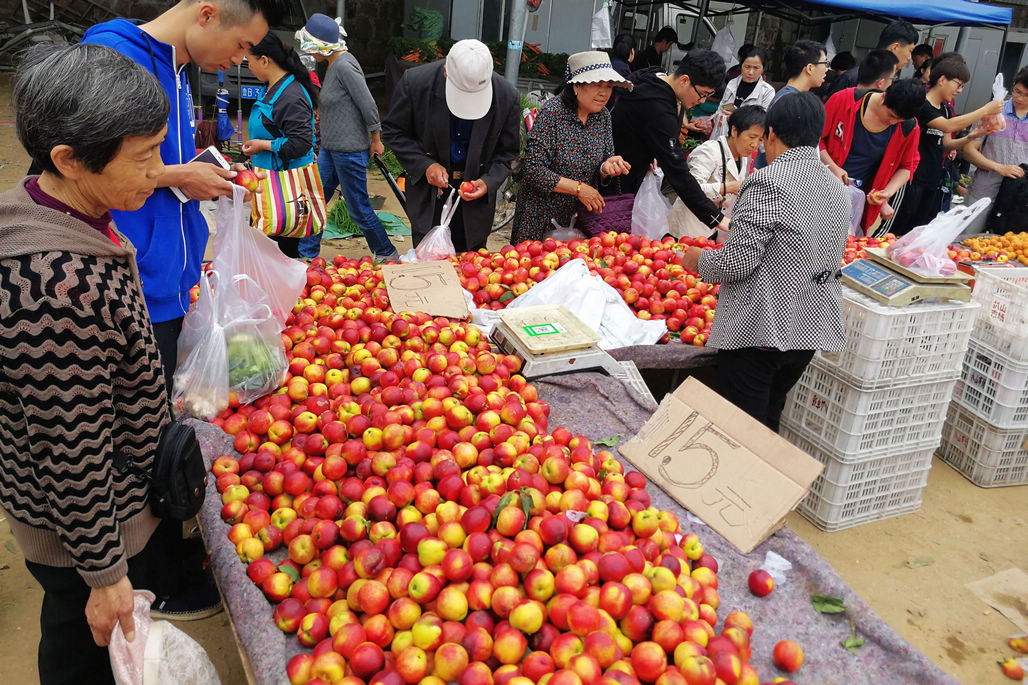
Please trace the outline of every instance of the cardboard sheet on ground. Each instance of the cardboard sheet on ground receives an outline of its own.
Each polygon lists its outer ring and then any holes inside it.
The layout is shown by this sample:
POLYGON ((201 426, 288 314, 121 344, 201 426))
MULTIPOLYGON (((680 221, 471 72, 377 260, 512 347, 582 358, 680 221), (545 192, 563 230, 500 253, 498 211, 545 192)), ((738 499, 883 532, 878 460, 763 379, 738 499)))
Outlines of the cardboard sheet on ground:
POLYGON ((782 526, 785 517, 805 495, 810 485, 822 470, 822 465, 734 406, 697 380, 689 378, 673 393, 665 397, 657 410, 632 440, 619 447, 621 453, 649 478, 745 554, 782 526))
POLYGON ((382 266, 384 279, 392 310, 396 312, 412 311, 423 312, 435 316, 442 316, 460 319, 465 319, 469 314, 458 275, 452 264, 447 260, 389 265, 382 266))
POLYGON ((1028 573, 1019 568, 1011 568, 989 577, 972 582, 965 585, 972 593, 982 601, 994 608, 1016 625, 1020 630, 1028 632, 1028 573))

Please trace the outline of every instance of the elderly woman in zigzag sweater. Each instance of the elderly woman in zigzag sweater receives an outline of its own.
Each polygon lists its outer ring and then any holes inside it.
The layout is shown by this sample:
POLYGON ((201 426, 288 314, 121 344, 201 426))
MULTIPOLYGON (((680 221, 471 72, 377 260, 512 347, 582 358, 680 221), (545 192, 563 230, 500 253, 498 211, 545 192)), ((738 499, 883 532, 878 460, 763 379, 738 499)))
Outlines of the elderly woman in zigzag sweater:
POLYGON ((158 148, 165 135, 169 103, 158 81, 134 62, 107 47, 85 44, 32 51, 18 70, 14 91, 17 137, 43 173, 23 180, 0 196, 0 503, 32 574, 44 590, 38 669, 41 683, 113 683, 107 647, 117 621, 130 641, 134 637, 132 589, 144 568, 143 550, 158 522, 148 508, 148 483, 124 470, 130 462, 149 472, 161 428, 169 420, 162 367, 143 296, 135 258, 136 249, 113 225, 109 209, 137 210, 152 193, 163 168, 158 148))

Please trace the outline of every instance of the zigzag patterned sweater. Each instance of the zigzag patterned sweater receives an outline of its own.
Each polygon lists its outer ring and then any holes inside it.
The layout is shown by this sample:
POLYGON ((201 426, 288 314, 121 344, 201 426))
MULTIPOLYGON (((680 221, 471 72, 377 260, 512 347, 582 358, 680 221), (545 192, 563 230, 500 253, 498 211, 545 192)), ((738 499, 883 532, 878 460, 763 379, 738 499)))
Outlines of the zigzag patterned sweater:
POLYGON ((90 588, 116 583, 127 571, 127 559, 141 551, 158 523, 148 508, 148 485, 140 477, 115 468, 115 459, 127 459, 148 472, 162 425, 169 419, 159 354, 144 301, 132 245, 119 233, 120 247, 88 225, 68 215, 36 204, 26 192, 23 182, 0 196, 0 503, 26 559, 44 565, 75 568, 90 588))

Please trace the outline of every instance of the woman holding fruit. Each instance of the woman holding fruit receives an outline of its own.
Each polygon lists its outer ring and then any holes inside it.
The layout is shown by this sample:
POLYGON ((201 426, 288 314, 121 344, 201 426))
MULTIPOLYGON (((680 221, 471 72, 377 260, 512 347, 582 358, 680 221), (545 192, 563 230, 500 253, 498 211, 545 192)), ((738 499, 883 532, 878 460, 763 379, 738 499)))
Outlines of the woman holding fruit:
POLYGON ((600 52, 582 52, 569 57, 566 82, 556 98, 547 103, 538 114, 527 142, 522 183, 520 187, 511 241, 515 244, 527 240, 540 240, 554 228, 553 222, 566 227, 575 213, 579 202, 591 211, 600 211, 605 201, 596 186, 631 170, 628 163, 614 153, 610 115, 606 107, 614 86, 632 89, 632 84, 613 69, 608 54, 600 52))
POLYGON ((146 546, 158 523, 148 507, 148 482, 122 473, 130 465, 149 472, 162 427, 169 419, 161 360, 142 290, 135 248, 113 223, 110 210, 137 211, 154 192, 164 170, 159 148, 167 132, 169 101, 159 82, 137 63, 103 45, 81 44, 61 47, 40 45, 19 67, 14 88, 17 138, 43 173, 25 179, 0 198, 0 431, 0 505, 25 558, 27 568, 43 589, 38 660, 40 683, 114 683, 107 646, 118 621, 127 640, 133 641, 133 586, 139 587, 146 571, 146 546))
MULTIPOLYGON (((254 167, 272 172, 297 169, 314 164, 314 113, 318 100, 318 94, 308 72, 293 49, 285 46, 277 35, 269 31, 265 37, 248 51, 247 59, 249 68, 257 78, 268 85, 263 97, 255 101, 249 117, 248 130, 251 138, 243 144, 242 152, 250 156, 254 167)), ((295 258, 299 257, 299 238, 270 235, 285 255, 295 258)), ((255 201, 255 218, 258 205, 255 201)))

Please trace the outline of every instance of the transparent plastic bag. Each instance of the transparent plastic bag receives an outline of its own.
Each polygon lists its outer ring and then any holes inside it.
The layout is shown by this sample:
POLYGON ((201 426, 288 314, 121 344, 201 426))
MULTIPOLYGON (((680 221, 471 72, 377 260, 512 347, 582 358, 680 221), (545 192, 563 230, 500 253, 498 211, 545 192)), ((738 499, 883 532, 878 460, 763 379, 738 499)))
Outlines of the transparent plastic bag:
POLYGON ((730 27, 726 25, 717 31, 714 38, 710 49, 723 59, 726 66, 736 59, 737 48, 736 41, 730 27))
POLYGON ((591 38, 590 43, 592 49, 606 50, 612 47, 611 27, 610 18, 610 10, 608 2, 604 2, 600 9, 595 12, 592 17, 591 28, 591 38))
POLYGON ((577 214, 572 216, 569 226, 561 226, 556 219, 551 219, 551 223, 555 229, 546 236, 555 240, 568 242, 574 240, 585 240, 589 238, 582 232, 574 227, 577 220, 577 214))
POLYGON ((441 212, 440 224, 429 231, 415 249, 416 260, 410 260, 419 262, 444 260, 456 254, 452 241, 449 225, 461 199, 455 190, 451 190, 441 212))
MULTIPOLYGON (((1006 120, 1002 113, 990 115, 983 118, 981 124, 985 129, 986 134, 989 134, 1006 129, 1006 120)), ((1000 101, 1005 100, 1008 94, 1004 84, 1003 73, 998 73, 995 78, 992 87, 993 100, 1000 101)))
POLYGON ((660 239, 669 232, 668 216, 672 208, 670 203, 660 190, 663 177, 663 172, 658 168, 647 173, 636 195, 632 212, 632 233, 656 240, 660 239))
POLYGON ((176 414, 184 413, 205 420, 211 419, 229 405, 228 364, 224 330, 219 321, 216 301, 209 278, 203 275, 199 284, 199 296, 186 315, 178 340, 178 353, 177 366, 174 374, 172 401, 176 414))
POLYGON ((856 237, 863 237, 865 233, 862 226, 862 220, 866 203, 866 196, 858 183, 851 181, 847 186, 847 192, 850 198, 851 206, 849 235, 856 237))
POLYGON ((133 612, 135 636, 132 642, 127 641, 119 625, 112 631, 109 652, 116 685, 220 685, 218 674, 208 655, 202 646, 182 631, 166 621, 153 621, 150 616, 150 607, 155 597, 150 591, 133 592, 134 607, 133 612))
POLYGON ((942 277, 951 276, 956 273, 956 264, 948 257, 947 248, 979 214, 986 210, 991 202, 990 198, 984 198, 969 206, 960 206, 937 216, 928 224, 916 228, 889 246, 886 254, 899 265, 929 277, 942 277))
MULTIPOLYGON (((226 279, 241 273, 252 280, 242 285, 243 296, 250 299, 250 289, 262 291, 275 316, 283 324, 295 305, 306 283, 306 266, 301 262, 285 256, 275 242, 249 225, 249 217, 243 200, 245 191, 240 186, 234 186, 232 198, 223 197, 219 199, 217 219, 217 231, 211 243, 214 255, 212 267, 226 279)), ((256 292, 253 297, 261 298, 256 292)))
POLYGON ((173 405, 177 412, 208 420, 229 405, 229 394, 235 392, 242 403, 250 402, 277 389, 283 380, 288 363, 281 340, 282 324, 274 314, 268 302, 268 297, 248 275, 238 275, 224 280, 212 269, 208 279, 202 280, 198 299, 185 319, 178 343, 179 363, 174 376, 173 405))

